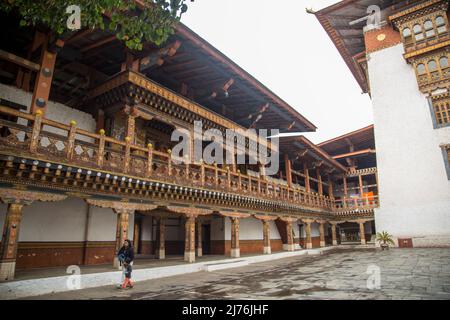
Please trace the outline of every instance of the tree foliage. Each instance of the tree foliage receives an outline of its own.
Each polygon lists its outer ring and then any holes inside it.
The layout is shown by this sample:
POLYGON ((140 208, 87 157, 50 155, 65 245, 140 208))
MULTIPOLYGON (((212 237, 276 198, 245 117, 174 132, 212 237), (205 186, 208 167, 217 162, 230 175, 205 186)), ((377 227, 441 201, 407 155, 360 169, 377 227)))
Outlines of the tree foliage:
POLYGON ((21 26, 44 24, 56 33, 61 34, 68 32, 67 23, 70 14, 66 13, 67 6, 78 5, 81 10, 81 26, 87 28, 107 30, 111 31, 131 49, 142 50, 142 43, 146 41, 159 45, 167 40, 169 36, 173 34, 175 25, 180 19, 182 14, 187 11, 186 0, 140 0, 139 3, 145 5, 138 7, 137 1, 133 0, 0 0, 0 10, 7 12, 16 11, 21 15, 21 26))

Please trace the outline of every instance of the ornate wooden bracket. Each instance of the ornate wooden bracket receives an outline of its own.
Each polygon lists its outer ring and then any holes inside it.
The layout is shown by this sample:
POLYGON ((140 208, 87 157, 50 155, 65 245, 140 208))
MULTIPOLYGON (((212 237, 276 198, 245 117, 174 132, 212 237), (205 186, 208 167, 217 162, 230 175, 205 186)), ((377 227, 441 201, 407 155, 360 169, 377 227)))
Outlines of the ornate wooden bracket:
POLYGON ((61 201, 67 198, 67 195, 51 194, 53 193, 34 192, 21 190, 9 189, 0 189, 0 199, 5 203, 17 203, 30 204, 34 201, 52 202, 57 201, 61 201))
POLYGON ((86 199, 85 200, 86 202, 91 205, 103 208, 108 208, 112 209, 116 212, 118 213, 124 211, 147 211, 152 210, 157 208, 157 206, 156 205, 146 204, 135 203, 115 201, 104 200, 86 199))
POLYGON ((312 219, 300 219, 303 223, 310 224, 314 222, 316 220, 312 219))
POLYGON ((266 221, 270 221, 278 219, 280 217, 274 216, 262 215, 254 214, 253 217, 259 220, 266 221))
POLYGON ((251 216, 251 214, 240 213, 236 212, 220 211, 218 211, 219 214, 226 217, 235 218, 247 218, 251 216))
POLYGON ((284 216, 280 216, 279 219, 285 222, 293 223, 299 220, 299 218, 289 217, 284 216))
POLYGON ((168 210, 176 213, 185 215, 187 217, 191 217, 202 216, 212 214, 213 211, 208 209, 192 207, 185 207, 171 206, 167 206, 168 210))

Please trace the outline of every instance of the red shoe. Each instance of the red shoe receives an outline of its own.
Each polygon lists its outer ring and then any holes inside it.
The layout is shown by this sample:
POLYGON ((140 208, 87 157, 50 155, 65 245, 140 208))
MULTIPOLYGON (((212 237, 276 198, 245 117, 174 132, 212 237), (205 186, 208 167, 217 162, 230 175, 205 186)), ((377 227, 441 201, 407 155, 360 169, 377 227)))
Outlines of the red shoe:
POLYGON ((126 277, 122 285, 122 289, 126 289, 129 284, 129 281, 131 281, 127 278, 126 277))

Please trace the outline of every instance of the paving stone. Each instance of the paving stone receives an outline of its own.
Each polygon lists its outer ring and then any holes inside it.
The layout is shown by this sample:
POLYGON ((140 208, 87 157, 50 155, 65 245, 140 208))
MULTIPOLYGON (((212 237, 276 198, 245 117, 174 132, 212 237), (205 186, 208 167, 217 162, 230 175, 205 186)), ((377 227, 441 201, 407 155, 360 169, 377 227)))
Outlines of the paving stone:
POLYGON ((110 286, 37 297, 41 299, 177 299, 355 299, 385 299, 392 300, 411 299, 415 300, 430 299, 450 299, 450 249, 391 249, 387 252, 373 249, 355 250, 351 249, 335 250, 316 256, 301 256, 246 266, 232 269, 213 272, 202 272, 136 283, 134 290, 114 291, 110 286), (369 266, 376 266, 380 268, 380 288, 368 289, 369 277, 375 277, 374 273, 368 273, 369 266))

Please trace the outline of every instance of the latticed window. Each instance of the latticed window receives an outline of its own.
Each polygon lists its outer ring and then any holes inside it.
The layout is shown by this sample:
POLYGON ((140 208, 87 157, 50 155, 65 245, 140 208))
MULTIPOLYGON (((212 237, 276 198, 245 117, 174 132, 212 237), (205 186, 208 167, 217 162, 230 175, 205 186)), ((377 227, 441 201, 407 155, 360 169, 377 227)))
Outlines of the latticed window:
POLYGON ((414 29, 415 39, 416 41, 420 41, 424 39, 423 31, 421 25, 417 24, 415 26, 414 24, 413 31, 414 29))
POLYGON ((435 34, 435 32, 432 21, 430 20, 426 20, 424 24, 425 32, 427 38, 433 37, 435 34))
POLYGON ((436 120, 436 122, 439 126, 444 125, 450 123, 450 100, 448 99, 441 99, 443 100, 438 100, 433 102, 433 106, 436 120))
POLYGON ((436 22, 436 26, 439 34, 443 33, 447 31, 447 29, 446 25, 445 20, 442 16, 438 16, 435 21, 436 22))

